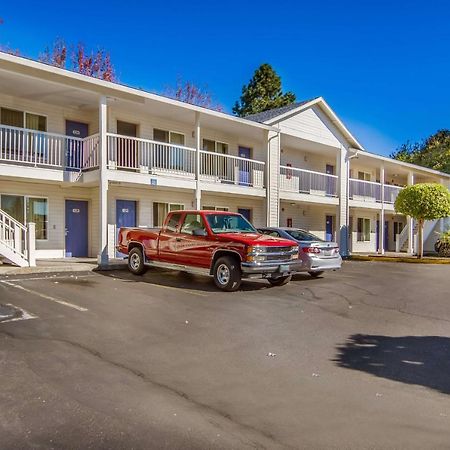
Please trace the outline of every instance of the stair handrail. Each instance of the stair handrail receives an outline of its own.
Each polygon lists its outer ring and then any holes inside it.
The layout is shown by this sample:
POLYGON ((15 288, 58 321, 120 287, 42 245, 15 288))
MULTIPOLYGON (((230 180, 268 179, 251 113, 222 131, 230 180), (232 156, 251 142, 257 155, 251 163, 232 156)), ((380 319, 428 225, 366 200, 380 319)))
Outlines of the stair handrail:
POLYGON ((396 252, 399 253, 407 241, 409 237, 408 226, 405 226, 400 233, 396 235, 396 252))
POLYGON ((28 241, 27 236, 28 230, 26 226, 16 219, 4 211, 5 210, 0 209, 0 242, 14 252, 26 259, 28 259, 27 250, 28 250, 27 245, 28 241), (18 228, 21 232, 21 236, 15 236, 18 228), (9 244, 12 240, 13 245, 9 244), (6 239, 7 236, 10 239, 6 239), (8 233, 5 232, 7 229, 8 233))

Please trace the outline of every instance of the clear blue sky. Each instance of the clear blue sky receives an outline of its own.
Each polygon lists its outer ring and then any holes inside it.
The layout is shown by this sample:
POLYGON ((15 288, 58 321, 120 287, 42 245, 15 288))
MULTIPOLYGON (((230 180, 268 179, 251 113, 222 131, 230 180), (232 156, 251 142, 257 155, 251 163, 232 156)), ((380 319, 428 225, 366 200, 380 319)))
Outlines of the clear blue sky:
POLYGON ((369 151, 386 154, 406 140, 419 140, 441 128, 450 127, 450 25, 450 2, 429 0, 367 1, 362 0, 282 1, 176 1, 120 2, 116 1, 36 2, 23 0, 19 2, 2 2, 0 13, 5 23, 0 26, 0 42, 20 49, 24 55, 35 57, 58 36, 73 42, 82 41, 89 47, 102 47, 110 51, 121 82, 153 91, 161 91, 168 85, 175 84, 178 75, 208 87, 218 101, 229 111, 256 67, 263 62, 271 63, 281 76, 285 89, 294 91, 300 100, 322 95, 369 151))

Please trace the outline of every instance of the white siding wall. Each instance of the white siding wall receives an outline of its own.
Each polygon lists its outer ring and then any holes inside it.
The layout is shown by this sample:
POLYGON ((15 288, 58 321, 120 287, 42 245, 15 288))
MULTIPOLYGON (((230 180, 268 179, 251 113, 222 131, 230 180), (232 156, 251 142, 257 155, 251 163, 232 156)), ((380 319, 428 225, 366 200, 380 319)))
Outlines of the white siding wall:
POLYGON ((249 199, 245 197, 240 198, 237 196, 232 197, 220 196, 202 193, 202 206, 228 207, 230 212, 238 212, 238 208, 252 209, 252 224, 258 227, 266 225, 265 216, 265 204, 264 199, 249 199))
MULTIPOLYGON (((196 144, 194 135, 195 123, 189 124, 173 121, 151 115, 146 115, 117 109, 113 107, 108 107, 108 131, 114 133, 117 131, 117 120, 133 123, 138 125, 138 136, 145 139, 153 140, 153 131, 155 128, 184 134, 185 138, 185 145, 194 149, 196 144)), ((228 143, 229 155, 238 156, 238 146, 248 147, 252 149, 252 159, 266 161, 265 152, 266 145, 263 139, 263 131, 255 131, 255 139, 250 139, 226 133, 219 130, 212 130, 207 128, 201 127, 201 142, 205 139, 228 143), (260 140, 256 137, 260 133, 260 140)))
POLYGON ((39 197, 44 197, 48 199, 48 240, 39 240, 36 242, 37 258, 48 257, 64 257, 65 253, 65 199, 82 200, 87 200, 89 203, 88 215, 89 245, 89 256, 96 256, 98 248, 98 221, 99 213, 98 190, 94 188, 63 187, 58 185, 50 184, 30 183, 5 181, 0 179, 0 194, 25 195, 39 197))
POLYGON ((345 138, 342 135, 322 111, 321 108, 316 105, 301 112, 294 116, 287 119, 280 123, 282 131, 292 135, 316 142, 318 142, 337 147, 346 142, 345 138))
POLYGON ((185 191, 172 191, 159 189, 126 187, 122 186, 116 186, 112 185, 109 189, 108 194, 108 224, 116 224, 116 200, 133 200, 137 202, 137 226, 153 226, 153 202, 166 203, 171 203, 182 204, 186 210, 195 208, 194 199, 194 192, 190 193, 185 191))
POLYGON ((281 152, 281 165, 285 166, 289 163, 293 167, 325 173, 327 163, 335 167, 335 175, 336 173, 336 156, 330 156, 287 147, 282 147, 281 152))
POLYGON ((376 224, 378 216, 377 212, 372 211, 367 209, 351 209, 350 214, 352 218, 351 229, 351 241, 350 250, 355 253, 362 252, 368 252, 372 253, 377 251, 376 246, 376 224), (357 240, 357 218, 365 218, 370 219, 371 223, 370 241, 361 242, 357 240))
POLYGON ((65 134, 65 121, 70 120, 77 121, 89 124, 89 134, 94 134, 98 132, 98 111, 82 111, 76 108, 64 107, 41 102, 33 101, 17 97, 8 96, 0 93, 0 107, 8 108, 37 114, 47 116, 47 131, 52 133, 65 134))
POLYGON ((288 218, 292 218, 292 226, 304 229, 314 234, 323 239, 325 239, 325 224, 327 215, 331 215, 336 217, 337 211, 337 207, 331 206, 327 206, 303 204, 299 203, 294 205, 286 202, 281 202, 280 222, 280 226, 286 227, 288 218))

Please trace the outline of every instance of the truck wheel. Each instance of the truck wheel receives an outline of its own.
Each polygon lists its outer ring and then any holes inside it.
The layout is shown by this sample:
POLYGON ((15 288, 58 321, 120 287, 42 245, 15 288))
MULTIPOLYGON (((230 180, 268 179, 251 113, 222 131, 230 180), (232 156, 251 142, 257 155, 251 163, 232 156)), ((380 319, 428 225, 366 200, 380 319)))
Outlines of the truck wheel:
POLYGON ((135 247, 129 252, 128 259, 128 268, 130 272, 137 275, 141 275, 145 273, 147 269, 144 263, 144 259, 142 251, 140 247, 135 247))
POLYGON ((276 278, 269 278, 267 279, 272 286, 282 286, 288 284, 291 280, 291 275, 287 275, 289 276, 284 276, 276 278))
POLYGON ((217 259, 214 266, 213 270, 214 282, 217 287, 222 290, 227 291, 236 291, 239 287, 241 283, 241 273, 239 265, 235 258, 229 256, 225 256, 217 259))
POLYGON ((319 271, 315 272, 313 271, 309 271, 311 272, 307 272, 314 278, 316 278, 320 276, 324 273, 323 271, 319 271))

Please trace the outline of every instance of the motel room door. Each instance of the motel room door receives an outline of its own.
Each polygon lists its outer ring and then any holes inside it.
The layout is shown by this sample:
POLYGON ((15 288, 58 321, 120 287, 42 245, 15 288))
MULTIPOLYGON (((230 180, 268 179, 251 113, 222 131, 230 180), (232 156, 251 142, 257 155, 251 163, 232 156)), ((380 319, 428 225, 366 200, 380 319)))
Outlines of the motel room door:
POLYGON ((88 257, 88 201, 72 200, 66 200, 65 205, 65 249, 66 257, 88 257))
MULTIPOLYGON (((116 220, 117 232, 120 227, 136 227, 137 225, 136 215, 137 207, 136 208, 137 202, 132 200, 119 200, 119 198, 116 202, 116 220)), ((121 253, 117 252, 116 256, 121 257, 126 256, 121 253)))

